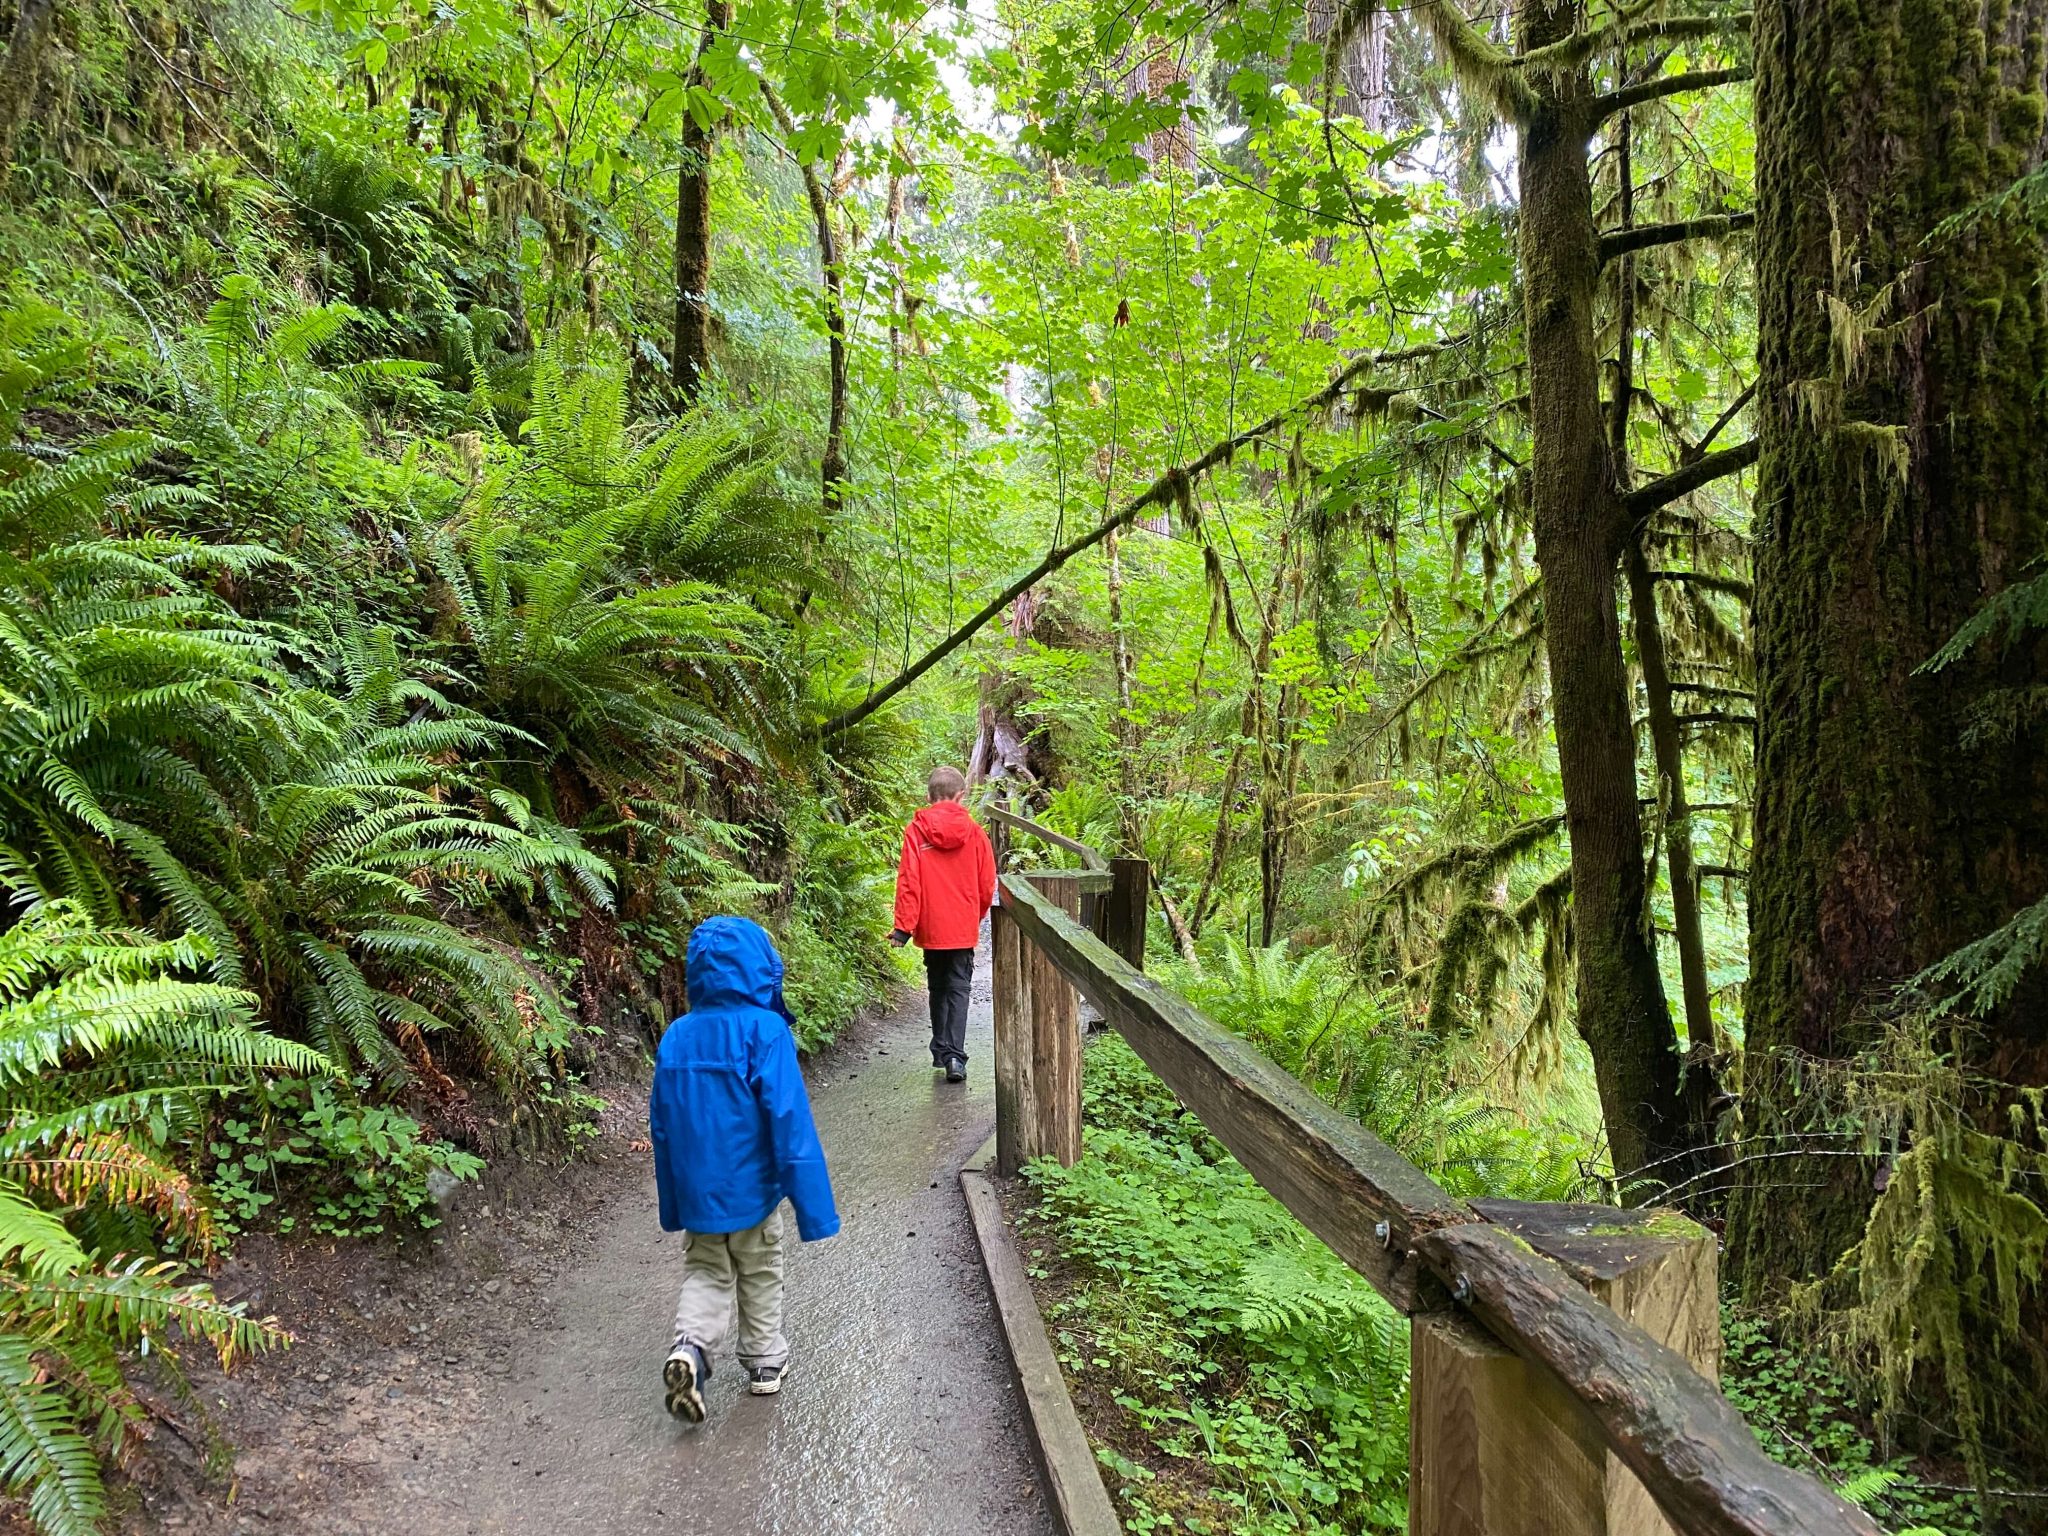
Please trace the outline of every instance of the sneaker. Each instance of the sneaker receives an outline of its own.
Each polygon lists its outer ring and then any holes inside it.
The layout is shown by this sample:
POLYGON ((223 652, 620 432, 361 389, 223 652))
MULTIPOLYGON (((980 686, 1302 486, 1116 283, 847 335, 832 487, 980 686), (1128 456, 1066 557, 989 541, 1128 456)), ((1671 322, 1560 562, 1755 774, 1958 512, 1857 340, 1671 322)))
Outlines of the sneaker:
POLYGON ((947 1065, 945 1073, 945 1080, 949 1083, 960 1083, 966 1080, 965 1064, 961 1062, 952 1062, 947 1065))
POLYGON ((709 1378, 710 1370, 701 1350, 694 1344, 679 1341, 665 1362, 663 1374, 666 1410, 673 1416, 694 1424, 703 1422, 707 1411, 701 1384, 709 1378))
POLYGON ((787 1365, 750 1365, 745 1368, 748 1376, 748 1392, 753 1395, 777 1395, 787 1374, 787 1365))

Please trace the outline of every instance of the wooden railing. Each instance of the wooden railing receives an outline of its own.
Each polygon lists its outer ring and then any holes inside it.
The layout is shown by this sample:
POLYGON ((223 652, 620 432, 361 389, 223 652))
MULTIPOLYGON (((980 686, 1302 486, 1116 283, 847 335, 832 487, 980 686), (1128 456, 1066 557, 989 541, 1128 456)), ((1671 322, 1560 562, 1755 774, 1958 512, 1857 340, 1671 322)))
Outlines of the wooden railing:
POLYGON ((1455 1198, 1389 1146, 1141 970, 1145 898, 1137 900, 1137 948, 1109 945, 1081 919, 1083 891, 1116 866, 1083 845, 1009 812, 983 808, 1004 836, 1026 835, 1079 856, 1083 870, 1007 871, 993 922, 998 1171, 1044 1155, 1071 1166, 1081 1153, 1079 990, 1258 1182, 1411 1320, 1410 1536, 1737 1536, 1877 1536, 1877 1525, 1816 1480, 1773 1463, 1715 1385, 1720 1353, 1715 1238, 1677 1212, 1455 1198))

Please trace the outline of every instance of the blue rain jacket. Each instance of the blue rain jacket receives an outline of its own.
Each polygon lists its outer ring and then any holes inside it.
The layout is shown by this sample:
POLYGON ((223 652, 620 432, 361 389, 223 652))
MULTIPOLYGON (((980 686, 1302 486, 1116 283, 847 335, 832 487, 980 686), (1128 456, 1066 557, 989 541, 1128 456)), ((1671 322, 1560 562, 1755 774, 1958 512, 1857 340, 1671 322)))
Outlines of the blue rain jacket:
POLYGON ((840 1226, 781 991, 784 965, 765 930, 747 919, 720 915, 697 925, 687 946, 686 977, 690 1011, 673 1021, 660 1041, 650 1102, 650 1129, 656 1166, 661 1224, 665 1230, 725 1233, 745 1230, 763 1221, 786 1196, 792 1203, 802 1241, 834 1236, 840 1226))

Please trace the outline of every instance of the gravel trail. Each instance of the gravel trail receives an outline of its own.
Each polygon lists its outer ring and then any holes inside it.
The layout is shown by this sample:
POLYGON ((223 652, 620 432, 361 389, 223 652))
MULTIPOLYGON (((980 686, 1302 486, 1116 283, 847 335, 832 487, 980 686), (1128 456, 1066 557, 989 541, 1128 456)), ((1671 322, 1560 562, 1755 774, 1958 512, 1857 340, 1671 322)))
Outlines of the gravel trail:
MULTIPOLYGON (((128 1531, 291 1532, 293 1536, 906 1536, 1053 1536, 1024 1418, 955 1175, 994 1121, 985 951, 969 1022, 970 1082, 948 1086, 929 1068, 922 994, 824 1050, 806 1073, 844 1224, 833 1240, 790 1246, 787 1327, 793 1350, 788 1384, 780 1398, 748 1398, 731 1358, 715 1362, 707 1424, 683 1426, 663 1412, 659 1380, 680 1272, 681 1238, 659 1231, 647 1158, 614 1152, 601 1168, 565 1177, 562 1202, 512 1220, 483 1207, 451 1223, 447 1247, 431 1262, 385 1278, 351 1278, 337 1301, 292 1322, 303 1340, 280 1367, 261 1363, 221 1386, 219 1427, 236 1443, 232 1499, 156 1480, 125 1524, 128 1531), (543 1221, 545 1238, 504 1235, 543 1221)), ((608 1140, 633 1134, 622 1097, 608 1140)), ((280 1302, 305 1282, 267 1276, 280 1302)))

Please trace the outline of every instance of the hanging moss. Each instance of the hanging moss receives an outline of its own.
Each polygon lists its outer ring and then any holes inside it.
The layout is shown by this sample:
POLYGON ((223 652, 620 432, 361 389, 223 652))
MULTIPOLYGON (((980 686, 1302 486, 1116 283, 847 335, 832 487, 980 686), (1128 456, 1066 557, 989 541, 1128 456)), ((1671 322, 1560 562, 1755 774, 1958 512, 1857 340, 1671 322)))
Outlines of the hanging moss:
POLYGON ((1968 1037, 1944 1030, 1926 1013, 1909 1011, 1887 1027, 1881 1045, 1845 1070, 1815 1062, 1804 1075, 1806 1092, 1836 1105, 1846 1128, 1883 1155, 1877 1193, 1861 1236, 1825 1278, 1794 1291, 1794 1316, 1879 1383, 1880 1426, 1889 1435, 1925 1420, 1930 1399, 1950 1405, 1958 1445, 1979 1488, 1992 1488, 1994 1455, 2048 1442, 2048 1348, 2033 1325, 2048 1264, 2048 1091, 2010 1092, 1959 1067, 1955 1047, 1968 1037), (2003 1124, 1985 1131, 1983 1109, 2004 1099, 2003 1124))

